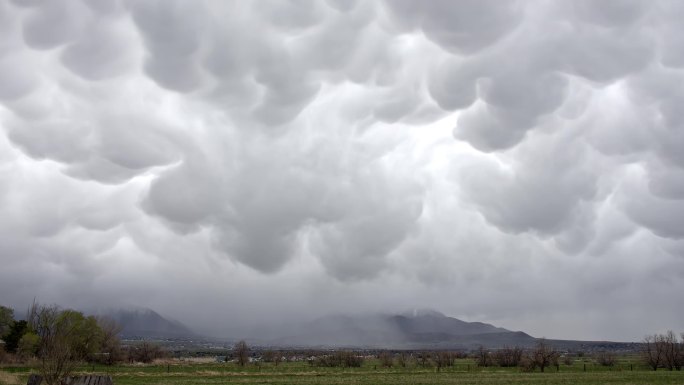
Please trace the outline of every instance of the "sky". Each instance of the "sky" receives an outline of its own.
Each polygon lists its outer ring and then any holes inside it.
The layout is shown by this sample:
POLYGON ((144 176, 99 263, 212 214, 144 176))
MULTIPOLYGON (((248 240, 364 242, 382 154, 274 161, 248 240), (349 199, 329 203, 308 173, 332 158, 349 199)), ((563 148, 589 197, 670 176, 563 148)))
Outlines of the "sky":
POLYGON ((149 307, 208 335, 237 337, 330 314, 391 313, 426 307, 468 321, 483 321, 538 337, 632 341, 670 329, 681 333, 684 305, 684 2, 615 0, 529 1, 467 0, 307 1, 117 0, 1 0, 0 5, 0 303, 22 312, 32 300, 78 308, 149 307))

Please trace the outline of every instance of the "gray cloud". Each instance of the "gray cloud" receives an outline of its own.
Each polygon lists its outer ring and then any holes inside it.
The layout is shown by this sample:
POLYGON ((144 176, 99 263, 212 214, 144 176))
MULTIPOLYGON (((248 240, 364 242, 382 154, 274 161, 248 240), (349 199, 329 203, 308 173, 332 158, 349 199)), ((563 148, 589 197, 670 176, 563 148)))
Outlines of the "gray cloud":
POLYGON ((682 290, 684 168, 683 91, 681 2, 579 1, 568 3, 537 1, 294 1, 119 1, 0 2, 0 302, 20 307, 33 298, 84 307, 103 302, 149 306, 190 321, 207 333, 248 333, 258 319, 280 318, 296 320, 336 311, 395 310, 429 306, 466 319, 489 321, 548 337, 637 339, 646 333, 677 327, 681 308, 664 294, 682 290), (232 319, 229 327, 211 319, 232 319))

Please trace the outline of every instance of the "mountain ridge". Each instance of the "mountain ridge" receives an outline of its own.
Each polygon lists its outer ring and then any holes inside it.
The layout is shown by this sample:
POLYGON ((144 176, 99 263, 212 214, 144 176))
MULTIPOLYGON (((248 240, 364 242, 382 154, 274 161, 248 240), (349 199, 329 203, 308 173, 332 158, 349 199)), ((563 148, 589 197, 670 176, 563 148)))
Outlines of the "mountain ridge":
POLYGON ((537 339, 523 332, 510 330, 481 322, 468 322, 433 311, 412 312, 414 313, 349 315, 340 314, 323 317, 304 324, 299 333, 270 341, 272 345, 293 346, 315 346, 417 348, 470 348, 481 345, 489 347, 508 345, 530 346, 536 343, 537 339))

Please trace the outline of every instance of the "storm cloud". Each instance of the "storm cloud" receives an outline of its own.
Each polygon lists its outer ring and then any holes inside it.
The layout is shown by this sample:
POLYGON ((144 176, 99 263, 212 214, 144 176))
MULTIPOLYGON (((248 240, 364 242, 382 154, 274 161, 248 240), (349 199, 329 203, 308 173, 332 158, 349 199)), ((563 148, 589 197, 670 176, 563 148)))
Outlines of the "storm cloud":
POLYGON ((684 307, 678 295, 684 287, 684 95, 684 4, 677 1, 403 1, 49 1, 0 1, 0 303, 22 308, 35 297, 69 306, 149 306, 213 335, 246 334, 262 319, 299 320, 334 312, 397 311, 426 306, 463 319, 484 321, 546 337, 638 340, 645 334, 679 327, 684 307))

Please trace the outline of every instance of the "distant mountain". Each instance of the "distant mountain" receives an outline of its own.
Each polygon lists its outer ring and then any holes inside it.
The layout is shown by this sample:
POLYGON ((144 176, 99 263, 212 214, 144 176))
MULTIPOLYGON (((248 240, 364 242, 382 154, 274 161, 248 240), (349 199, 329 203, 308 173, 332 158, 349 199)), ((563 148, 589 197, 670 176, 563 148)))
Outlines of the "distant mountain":
POLYGON ((137 308, 135 309, 119 309, 100 312, 100 314, 111 318, 121 325, 122 328, 121 335, 126 338, 183 338, 196 336, 191 330, 180 322, 165 318, 153 310, 144 308, 137 308))
POLYGON ((505 345, 532 346, 537 340, 523 332, 516 332, 481 322, 467 322, 433 311, 421 311, 408 314, 393 315, 377 314, 356 316, 336 315, 321 318, 304 325, 301 331, 295 335, 273 341, 273 345, 294 346, 337 346, 360 347, 405 348, 430 348, 434 349, 445 348, 456 348, 471 349, 481 345, 488 347, 500 347, 505 345))

